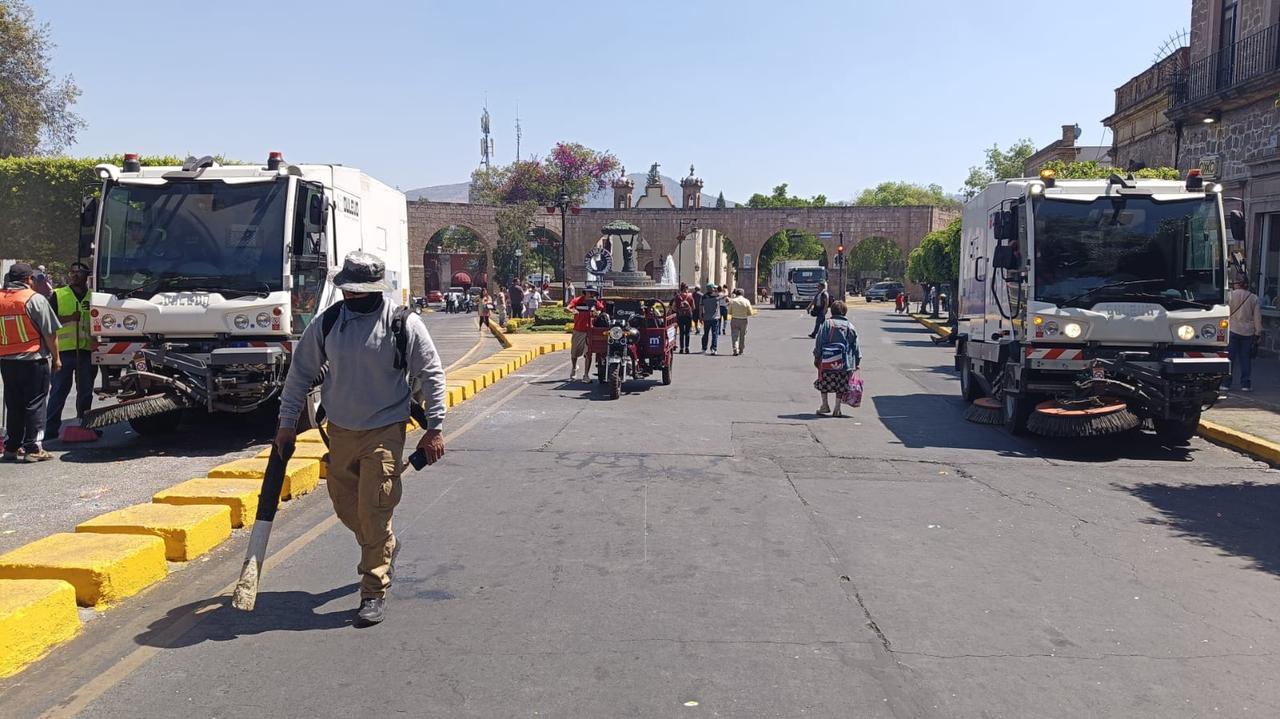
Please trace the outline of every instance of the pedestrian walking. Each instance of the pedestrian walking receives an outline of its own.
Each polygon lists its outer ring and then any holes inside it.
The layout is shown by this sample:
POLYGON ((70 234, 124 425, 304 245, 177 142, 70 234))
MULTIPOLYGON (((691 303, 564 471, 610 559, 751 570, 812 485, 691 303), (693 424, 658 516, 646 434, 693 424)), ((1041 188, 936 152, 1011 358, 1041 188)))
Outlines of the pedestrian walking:
POLYGON ((571 369, 568 381, 575 381, 577 362, 580 356, 584 358, 583 380, 588 381, 591 373, 592 361, 588 340, 596 315, 604 309, 604 304, 597 299, 595 290, 590 287, 585 287, 581 296, 573 298, 568 304, 568 308, 574 315, 571 345, 571 369))
POLYGON ((703 319, 704 330, 702 336, 702 350, 705 354, 709 348, 709 354, 716 355, 718 347, 719 325, 719 300, 716 290, 716 285, 708 284, 701 300, 701 312, 703 319))
POLYGON ((692 294, 694 303, 692 321, 693 331, 694 335, 701 334, 703 314, 703 291, 701 287, 695 287, 692 294))
POLYGON ((1232 373, 1223 384, 1223 391, 1229 391, 1232 387, 1234 378, 1238 373, 1240 380, 1240 389, 1245 392, 1252 392, 1252 363, 1262 331, 1262 321, 1259 298, 1250 290, 1248 281, 1242 278, 1235 281, 1235 287, 1228 296, 1228 304, 1230 309, 1229 322, 1228 352, 1232 373))
POLYGON ((831 319, 823 322, 816 334, 813 352, 814 366, 819 372, 813 386, 821 393, 822 402, 816 414, 842 417, 841 402, 847 395, 851 378, 860 366, 861 356, 855 329, 847 319, 847 304, 843 301, 838 300, 830 304, 831 319), (836 394, 834 411, 829 404, 828 394, 836 394))
POLYGON ((478 308, 478 317, 479 331, 483 331, 488 326, 488 322, 494 309, 494 302, 485 288, 481 293, 478 308))
POLYGON ((816 338, 819 329, 823 324, 826 318, 827 311, 831 304, 830 296, 827 290, 827 284, 824 280, 818 283, 818 291, 810 305, 809 312, 815 318, 813 332, 807 336, 810 338, 816 338))
POLYGON ((77 262, 70 266, 67 285, 54 290, 51 306, 61 325, 56 333, 57 349, 61 366, 53 376, 46 415, 46 436, 53 438, 59 438, 62 421, 61 416, 74 379, 76 394, 75 408, 77 418, 82 418, 92 405, 93 386, 97 371, 91 360, 92 345, 90 311, 90 294, 87 283, 90 270, 87 265, 77 262))
POLYGON ((904 291, 899 291, 895 298, 895 313, 902 315, 906 307, 907 297, 904 291))
POLYGON ((535 314, 542 304, 543 298, 540 291, 530 284, 526 288, 524 304, 524 318, 533 318, 535 314))
POLYGON ((47 300, 34 289, 34 270, 29 263, 14 263, 6 275, 4 287, 0 292, 0 380, 3 384, 7 422, 3 459, 9 461, 21 460, 28 462, 38 462, 53 458, 42 446, 51 371, 57 372, 61 367, 55 334, 60 326, 57 317, 47 300))
POLYGON ((454 292, 445 292, 445 313, 454 313, 456 300, 454 292))
POLYGON ((685 354, 689 353, 690 336, 693 322, 694 300, 693 295, 689 292, 687 283, 682 283, 671 301, 676 315, 679 334, 679 352, 685 354))
POLYGON ((520 318, 523 316, 524 298, 525 293, 518 280, 513 279, 508 290, 508 296, 510 311, 509 316, 513 318, 520 318))
POLYGON ((725 334, 727 330, 729 311, 729 295, 727 287, 722 285, 718 290, 717 296, 718 300, 718 314, 720 322, 719 329, 721 335, 725 334))
POLYGON ((319 393, 328 419, 329 454, 327 488, 336 516, 355 536, 360 547, 360 599, 357 622, 368 626, 383 621, 386 594, 394 578, 394 561, 402 545, 392 529, 393 512, 401 497, 401 468, 411 403, 425 404, 426 428, 416 447, 424 452, 429 464, 441 459, 445 451, 442 428, 445 412, 445 372, 425 323, 414 313, 400 313, 382 294, 390 291, 382 258, 360 251, 349 253, 332 282, 343 293, 343 300, 325 312, 337 314, 331 322, 310 322, 294 349, 291 366, 281 398, 276 448, 289 454, 296 439, 296 427, 312 382, 328 364, 319 393))
POLYGON ((731 340, 734 357, 745 353, 745 339, 747 331, 748 321, 754 310, 751 302, 746 298, 742 289, 738 288, 733 291, 733 296, 729 301, 728 306, 731 328, 731 340))

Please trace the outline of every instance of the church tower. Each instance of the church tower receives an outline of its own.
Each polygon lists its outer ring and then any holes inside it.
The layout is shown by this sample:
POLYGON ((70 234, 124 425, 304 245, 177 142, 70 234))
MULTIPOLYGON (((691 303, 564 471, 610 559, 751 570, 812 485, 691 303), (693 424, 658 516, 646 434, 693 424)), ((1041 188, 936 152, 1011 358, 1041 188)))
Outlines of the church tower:
POLYGON ((681 183, 683 197, 682 206, 685 209, 696 209, 701 207, 701 192, 704 183, 701 179, 695 176, 694 166, 691 163, 689 176, 683 179, 681 183))
POLYGON ((626 174, 624 166, 619 177, 612 184, 614 194, 613 209, 630 209, 632 205, 633 192, 635 184, 626 174))

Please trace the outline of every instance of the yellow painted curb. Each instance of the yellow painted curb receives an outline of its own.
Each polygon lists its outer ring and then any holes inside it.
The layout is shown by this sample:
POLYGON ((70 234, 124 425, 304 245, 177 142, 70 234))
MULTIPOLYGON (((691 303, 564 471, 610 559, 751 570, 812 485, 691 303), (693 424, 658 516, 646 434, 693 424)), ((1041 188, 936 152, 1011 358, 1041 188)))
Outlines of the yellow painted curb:
POLYGON ((261 481, 254 479, 220 478, 206 478, 189 480, 156 493, 153 497, 153 502, 174 505, 222 505, 229 508, 231 526, 238 528, 253 525, 261 487, 261 481))
POLYGON ((447 406, 450 408, 463 401, 462 390, 456 386, 451 386, 446 388, 446 396, 447 406))
MULTIPOLYGON (((292 460, 309 459, 320 461, 320 472, 319 477, 322 479, 327 478, 327 465, 324 459, 328 453, 328 447, 322 443, 308 443, 296 443, 292 460)), ((271 450, 270 445, 254 457, 259 458, 269 458, 271 450)), ((416 431, 417 426, 414 422, 410 421, 405 429, 409 432, 416 431)))
POLYGON ((447 390, 457 390, 461 396, 461 401, 465 401, 471 398, 475 393, 474 385, 471 382, 463 383, 456 379, 450 378, 446 387, 447 390))
POLYGON ((949 337, 951 333, 950 329, 943 325, 921 316, 912 314, 912 317, 919 323, 936 334, 942 337, 949 337))
POLYGON ((1280 467, 1280 445, 1244 432, 1202 419, 1199 424, 1198 431, 1200 435, 1204 437, 1280 467))
POLYGON ((0 649, 0 678, 11 676, 28 664, 40 658, 56 645, 73 637, 80 628, 75 589, 67 582, 55 580, 11 579, 0 581, 0 649))
POLYGON ((0 579, 59 579, 70 583, 75 589, 77 602, 83 606, 99 606, 115 602, 140 591, 152 583, 164 578, 167 572, 164 541, 155 536, 76 533, 56 533, 0 556, 0 579))
POLYGON ((231 509, 223 505, 178 505, 163 503, 135 505, 101 515, 77 525, 74 531, 84 533, 152 535, 164 540, 166 558, 170 561, 181 562, 190 561, 208 551, 231 536, 231 509))
MULTIPOLYGON (((285 477, 281 494, 282 499, 292 499, 308 493, 317 487, 320 475, 320 462, 313 459, 290 459, 286 466, 285 477)), ((264 475, 268 459, 256 457, 236 460, 219 466, 209 471, 208 476, 213 479, 223 477, 261 480, 264 475)))
POLYGON ((323 439, 318 429, 314 428, 297 434, 296 439, 296 443, 318 443, 323 444, 323 439))

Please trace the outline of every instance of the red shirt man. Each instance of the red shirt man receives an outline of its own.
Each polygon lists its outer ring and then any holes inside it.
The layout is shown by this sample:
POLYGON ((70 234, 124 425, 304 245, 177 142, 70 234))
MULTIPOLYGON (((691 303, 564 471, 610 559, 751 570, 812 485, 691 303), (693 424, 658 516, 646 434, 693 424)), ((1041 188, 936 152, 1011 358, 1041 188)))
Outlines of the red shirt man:
POLYGON ((589 379, 592 364, 588 341, 588 334, 592 329, 594 317, 596 313, 604 310, 604 304, 596 298, 594 289, 586 288, 581 296, 572 298, 567 307, 574 314, 571 350, 571 370, 569 381, 575 380, 578 356, 584 357, 583 380, 589 379))

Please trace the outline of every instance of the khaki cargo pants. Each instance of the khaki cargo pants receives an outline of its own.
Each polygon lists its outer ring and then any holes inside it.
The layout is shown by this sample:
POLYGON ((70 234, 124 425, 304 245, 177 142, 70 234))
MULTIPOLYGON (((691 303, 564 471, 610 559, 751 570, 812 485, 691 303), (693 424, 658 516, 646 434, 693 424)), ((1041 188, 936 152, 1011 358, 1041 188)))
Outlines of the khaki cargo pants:
POLYGON ((392 530, 392 514, 401 497, 402 491, 400 472, 407 423, 402 421, 385 427, 368 430, 350 430, 328 423, 327 430, 330 439, 327 484, 329 494, 338 519, 354 533, 361 548, 361 557, 358 570, 361 575, 361 598, 382 598, 390 585, 389 571, 391 557, 397 542, 392 530))
POLYGON ((747 332, 748 319, 744 318, 732 318, 730 323, 732 347, 734 352, 741 352, 745 351, 745 340, 747 332))

